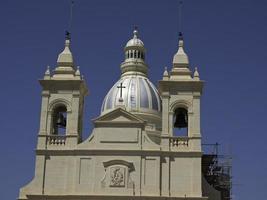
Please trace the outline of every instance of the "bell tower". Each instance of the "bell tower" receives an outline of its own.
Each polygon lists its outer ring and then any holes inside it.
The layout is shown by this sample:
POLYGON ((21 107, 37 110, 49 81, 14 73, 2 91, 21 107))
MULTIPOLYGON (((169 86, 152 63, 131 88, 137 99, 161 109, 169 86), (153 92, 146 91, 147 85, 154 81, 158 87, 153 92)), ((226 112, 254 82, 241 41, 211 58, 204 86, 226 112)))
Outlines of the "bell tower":
POLYGON ((65 48, 59 55, 57 61, 57 65, 52 74, 48 66, 44 78, 39 81, 43 89, 42 92, 42 99, 40 123, 40 128, 38 136, 38 140, 37 149, 62 148, 77 145, 82 139, 82 125, 84 101, 84 97, 87 95, 88 91, 85 80, 81 76, 79 68, 75 66, 72 53, 70 49, 70 37, 67 32, 65 42, 65 48))
POLYGON ((203 83, 200 79, 196 68, 193 77, 189 67, 189 60, 187 55, 184 50, 184 42, 183 38, 182 33, 179 33, 179 47, 177 52, 173 58, 173 64, 172 68, 170 72, 168 72, 166 67, 163 75, 163 79, 159 83, 160 92, 162 100, 162 136, 182 138, 188 141, 189 150, 201 151, 201 144, 200 121, 200 98, 202 93, 203 83))
POLYGON ((196 68, 193 77, 189 67, 189 60, 187 55, 184 51, 184 41, 181 33, 179 33, 179 47, 177 52, 173 58, 173 65, 170 72, 168 72, 166 67, 162 78, 159 82, 159 90, 162 101, 162 121, 161 144, 161 150, 168 152, 176 152, 172 155, 163 157, 164 162, 162 162, 162 174, 164 174, 162 188, 162 194, 166 195, 186 197, 192 196, 202 198, 201 159, 202 154, 201 149, 200 116, 200 99, 202 91, 203 83, 199 78, 199 75, 196 68), (178 179, 184 181, 177 181, 178 179))

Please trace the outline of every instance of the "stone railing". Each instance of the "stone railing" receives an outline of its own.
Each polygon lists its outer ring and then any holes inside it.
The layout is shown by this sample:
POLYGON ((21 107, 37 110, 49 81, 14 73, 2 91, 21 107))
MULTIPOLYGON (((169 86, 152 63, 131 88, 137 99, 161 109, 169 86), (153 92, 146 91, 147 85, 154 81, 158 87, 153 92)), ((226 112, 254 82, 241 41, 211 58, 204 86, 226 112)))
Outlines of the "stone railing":
POLYGON ((169 143, 171 148, 185 148, 189 146, 189 138, 187 137, 170 137, 169 139, 169 143))
POLYGON ((47 144, 50 145, 64 146, 66 141, 66 136, 64 135, 48 135, 47 138, 47 144))

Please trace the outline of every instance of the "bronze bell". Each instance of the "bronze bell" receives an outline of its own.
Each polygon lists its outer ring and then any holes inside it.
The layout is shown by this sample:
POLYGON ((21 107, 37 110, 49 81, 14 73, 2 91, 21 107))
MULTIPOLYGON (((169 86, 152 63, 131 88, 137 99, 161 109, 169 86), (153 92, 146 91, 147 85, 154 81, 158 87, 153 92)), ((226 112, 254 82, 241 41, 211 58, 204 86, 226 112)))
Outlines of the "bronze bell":
POLYGON ((177 113, 176 111, 175 120, 174 127, 177 128, 184 128, 188 127, 188 120, 187 111, 184 109, 178 109, 177 113))
POLYGON ((66 119, 62 113, 58 113, 56 122, 57 126, 62 127, 62 128, 66 127, 66 119))

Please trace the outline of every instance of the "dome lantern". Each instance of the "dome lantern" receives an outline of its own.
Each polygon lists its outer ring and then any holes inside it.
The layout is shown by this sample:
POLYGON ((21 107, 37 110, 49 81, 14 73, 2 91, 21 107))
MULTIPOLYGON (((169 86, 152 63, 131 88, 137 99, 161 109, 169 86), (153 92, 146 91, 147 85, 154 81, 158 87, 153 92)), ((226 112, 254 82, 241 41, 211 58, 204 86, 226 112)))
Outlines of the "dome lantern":
POLYGON ((128 41, 124 49, 125 55, 125 59, 123 63, 121 65, 122 76, 132 74, 137 74, 145 76, 147 76, 148 67, 146 63, 145 62, 145 54, 146 50, 144 46, 144 44, 140 38, 138 37, 139 33, 136 27, 135 28, 133 32, 133 38, 128 41))

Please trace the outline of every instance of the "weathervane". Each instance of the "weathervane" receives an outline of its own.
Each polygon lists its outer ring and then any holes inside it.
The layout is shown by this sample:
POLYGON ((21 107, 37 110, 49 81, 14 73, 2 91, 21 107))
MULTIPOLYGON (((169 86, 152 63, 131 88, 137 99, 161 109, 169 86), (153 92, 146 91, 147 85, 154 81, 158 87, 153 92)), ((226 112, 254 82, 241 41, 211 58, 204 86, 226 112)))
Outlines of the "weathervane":
POLYGON ((71 36, 69 35, 71 35, 69 31, 65 31, 65 38, 68 40, 70 40, 71 36))

